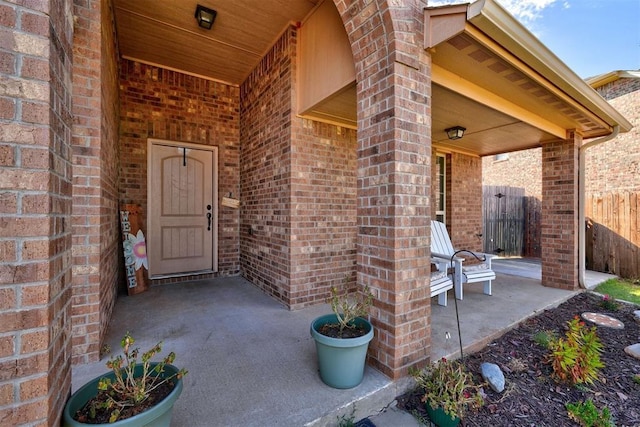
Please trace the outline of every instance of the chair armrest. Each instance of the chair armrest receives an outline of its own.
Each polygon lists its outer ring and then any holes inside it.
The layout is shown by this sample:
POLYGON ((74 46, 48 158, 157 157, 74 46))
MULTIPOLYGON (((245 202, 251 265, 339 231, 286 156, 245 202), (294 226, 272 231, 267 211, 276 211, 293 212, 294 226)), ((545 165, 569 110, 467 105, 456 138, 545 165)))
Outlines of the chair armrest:
POLYGON ((463 278, 462 269, 463 271, 462 264, 465 258, 454 256, 452 260, 452 258, 442 254, 436 254, 432 253, 432 262, 436 263, 437 267, 439 271, 446 271, 448 272, 451 267, 453 268, 452 277, 453 282, 455 286, 462 287, 462 276, 463 278), (453 261, 453 266, 450 262, 453 261))
POLYGON ((480 257, 484 257, 485 259, 484 263, 485 262, 489 268, 490 270, 491 268, 491 263, 492 259, 498 257, 497 255, 485 253, 475 253, 480 257))
MULTIPOLYGON (((446 260, 447 262, 451 262, 451 256, 446 254, 431 252, 431 257, 434 258, 446 260)), ((453 259, 454 262, 463 262, 464 258, 456 256, 454 256, 453 259)))
POLYGON ((433 256, 430 260, 431 264, 435 264, 438 271, 442 271, 446 272, 449 266, 449 261, 444 258, 434 257, 433 256))

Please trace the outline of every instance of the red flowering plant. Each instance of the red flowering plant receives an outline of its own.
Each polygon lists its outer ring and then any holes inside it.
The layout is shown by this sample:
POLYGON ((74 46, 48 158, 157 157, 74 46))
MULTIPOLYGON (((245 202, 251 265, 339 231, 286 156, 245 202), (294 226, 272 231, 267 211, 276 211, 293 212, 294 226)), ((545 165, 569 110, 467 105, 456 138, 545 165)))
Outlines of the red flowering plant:
POLYGON ((599 370, 605 365, 600 358, 603 348, 602 344, 597 335, 595 327, 586 327, 584 322, 577 316, 569 321, 565 337, 551 340, 549 344, 550 353, 547 359, 551 363, 555 379, 572 384, 593 383, 598 377, 599 370))
POLYGON ((604 294, 602 298, 600 305, 603 309, 610 311, 618 311, 619 307, 619 305, 614 298, 610 297, 608 294, 604 294))
POLYGON ((475 384, 472 374, 468 372, 459 360, 447 360, 444 356, 441 360, 418 372, 414 372, 413 376, 418 386, 425 391, 422 400, 433 408, 441 407, 451 418, 463 418, 467 411, 480 408, 484 403, 482 384, 475 384))

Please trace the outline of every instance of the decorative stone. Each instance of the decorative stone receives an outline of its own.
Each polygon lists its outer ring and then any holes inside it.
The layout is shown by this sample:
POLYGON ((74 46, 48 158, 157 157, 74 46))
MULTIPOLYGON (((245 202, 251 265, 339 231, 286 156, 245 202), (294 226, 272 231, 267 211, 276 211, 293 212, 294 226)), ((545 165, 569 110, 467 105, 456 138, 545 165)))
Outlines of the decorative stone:
POLYGON ((505 380, 504 375, 500 368, 496 364, 484 362, 480 365, 481 373, 483 378, 495 392, 500 393, 504 390, 505 384, 505 380))
POLYGON ((637 322, 635 323, 640 323, 640 310, 636 310, 632 313, 634 314, 634 320, 637 322))
POLYGON ((637 343, 632 345, 628 346, 624 349, 625 353, 637 359, 640 359, 640 343, 637 343))
POLYGON ((623 329, 624 325, 621 321, 615 318, 605 314, 589 312, 584 312, 581 316, 583 319, 594 323, 599 326, 608 327, 616 329, 623 329))

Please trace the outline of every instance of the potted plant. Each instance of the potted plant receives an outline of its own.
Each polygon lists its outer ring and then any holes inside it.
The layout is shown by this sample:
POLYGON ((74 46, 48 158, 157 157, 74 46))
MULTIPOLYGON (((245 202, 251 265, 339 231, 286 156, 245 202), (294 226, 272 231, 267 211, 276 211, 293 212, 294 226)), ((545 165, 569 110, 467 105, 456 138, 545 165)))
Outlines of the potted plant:
POLYGON ((79 389, 69 398, 63 413, 64 426, 73 427, 91 425, 169 427, 174 403, 182 392, 183 385, 182 378, 188 372, 172 365, 176 355, 173 351, 160 362, 151 362, 152 357, 161 352, 161 342, 143 354, 138 362, 139 348, 131 349, 135 341, 128 332, 120 342, 124 354, 110 360, 105 364, 111 371, 90 381, 79 389))
POLYGON ((315 341, 320 375, 323 382, 332 387, 340 389, 352 388, 360 384, 363 378, 367 351, 374 334, 372 325, 366 318, 373 301, 373 296, 368 287, 360 297, 340 296, 335 286, 332 290, 331 305, 333 313, 318 317, 311 324, 310 332, 315 341))
POLYGON ((443 358, 436 363, 421 371, 414 373, 413 376, 420 388, 425 391, 421 400, 425 403, 426 410, 432 422, 441 427, 454 427, 458 425, 468 410, 480 408, 484 403, 481 386, 474 383, 472 375, 466 371, 462 363, 443 358))

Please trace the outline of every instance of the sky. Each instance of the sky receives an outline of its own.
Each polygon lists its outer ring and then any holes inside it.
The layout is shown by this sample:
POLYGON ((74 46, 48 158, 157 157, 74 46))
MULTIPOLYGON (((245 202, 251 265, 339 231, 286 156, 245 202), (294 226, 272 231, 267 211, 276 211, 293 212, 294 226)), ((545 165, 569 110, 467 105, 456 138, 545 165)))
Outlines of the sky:
MULTIPOLYGON (((640 0, 496 0, 506 9, 563 62, 579 76, 584 79, 617 70, 640 70, 640 0)), ((458 0, 428 0, 429 6, 465 2, 458 0)))

